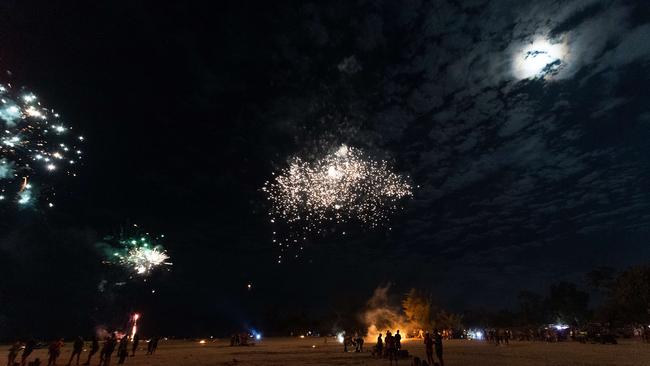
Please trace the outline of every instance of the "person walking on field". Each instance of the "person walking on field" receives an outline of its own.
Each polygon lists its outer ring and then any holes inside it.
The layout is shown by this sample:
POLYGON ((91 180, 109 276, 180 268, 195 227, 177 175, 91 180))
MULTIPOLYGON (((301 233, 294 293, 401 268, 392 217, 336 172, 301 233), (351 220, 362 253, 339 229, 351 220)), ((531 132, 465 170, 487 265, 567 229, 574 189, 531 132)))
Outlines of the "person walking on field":
POLYGON ((99 343, 97 337, 98 336, 93 336, 93 338, 91 344, 91 348, 89 352, 88 358, 87 361, 82 365, 86 366, 90 365, 90 364, 91 359, 95 353, 99 350, 99 343))
POLYGON ((57 341, 53 342, 49 345, 48 351, 49 357, 48 362, 48 366, 52 366, 56 365, 56 362, 59 356, 64 343, 63 339, 62 338, 57 341))
POLYGON ((433 365, 434 364, 433 357, 433 348, 434 342, 429 332, 426 332, 424 337, 424 341, 425 349, 427 357, 427 361, 429 365, 433 365))
POLYGON ((137 333, 133 336, 132 343, 133 341, 132 348, 132 352, 131 356, 134 357, 138 347, 140 338, 138 333, 137 333))
POLYGON ((36 346, 36 342, 34 339, 30 339, 25 343, 25 347, 22 354, 21 359, 21 366, 25 366, 28 358, 34 350, 36 346))
POLYGON ((440 366, 444 366, 443 353, 442 337, 440 333, 436 331, 435 333, 434 344, 436 355, 438 359, 440 362, 440 366))
POLYGON ((81 354, 83 350, 84 344, 83 338, 80 336, 74 341, 73 346, 73 350, 68 363, 67 365, 70 366, 74 357, 76 356, 77 360, 76 361, 76 365, 79 365, 79 359, 81 354))
POLYGON ((128 356, 128 336, 124 335, 126 336, 123 336, 119 343, 118 352, 118 358, 119 356, 118 364, 123 364, 125 360, 128 356))
POLYGON ((17 341, 9 348, 8 361, 7 366, 13 366, 17 357, 18 353, 22 347, 22 343, 18 341, 17 341))
POLYGON ((115 334, 112 334, 110 338, 105 341, 102 349, 100 355, 100 361, 99 366, 109 366, 111 357, 116 347, 117 341, 115 334))

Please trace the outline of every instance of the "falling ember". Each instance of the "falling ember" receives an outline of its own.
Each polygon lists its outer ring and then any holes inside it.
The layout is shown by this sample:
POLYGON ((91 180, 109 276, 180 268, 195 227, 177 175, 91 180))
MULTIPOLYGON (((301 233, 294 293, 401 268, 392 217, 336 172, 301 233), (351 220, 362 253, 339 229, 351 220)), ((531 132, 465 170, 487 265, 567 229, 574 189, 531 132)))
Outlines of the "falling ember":
POLYGON ((36 201, 37 196, 28 181, 39 182, 38 196, 44 196, 44 201, 50 204, 52 200, 55 175, 77 176, 74 170, 75 163, 82 159, 82 152, 75 146, 78 141, 70 136, 71 128, 64 125, 59 119, 59 115, 52 110, 42 105, 37 96, 19 89, 14 89, 10 84, 0 84, 0 134, 0 191, 4 196, 8 195, 16 197, 16 202, 22 206, 30 205, 36 201), (76 151, 75 159, 70 159, 67 155, 72 151, 76 151))

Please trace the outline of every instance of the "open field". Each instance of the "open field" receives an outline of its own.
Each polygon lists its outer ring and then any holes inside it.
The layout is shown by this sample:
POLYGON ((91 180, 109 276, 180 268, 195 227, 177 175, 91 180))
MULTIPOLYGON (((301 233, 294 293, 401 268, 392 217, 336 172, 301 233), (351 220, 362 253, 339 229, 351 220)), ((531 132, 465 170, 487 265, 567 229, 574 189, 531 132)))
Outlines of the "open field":
MULTIPOLYGON (((135 357, 127 359, 125 365, 136 366, 173 366, 265 365, 388 365, 388 361, 372 359, 369 352, 359 353, 343 353, 343 347, 332 339, 325 343, 323 338, 268 338, 251 347, 230 347, 227 340, 221 340, 200 344, 196 341, 161 341, 157 353, 151 356, 146 355, 142 348, 135 357)), ((584 344, 568 342, 551 344, 538 342, 513 342, 508 346, 496 346, 482 342, 453 340, 444 342, 445 362, 446 366, 464 365, 504 366, 515 365, 538 366, 571 366, 621 365, 650 366, 650 344, 629 341, 616 345, 584 344)), ((420 340, 404 341, 404 346, 411 354, 424 358, 424 350, 420 340)), ((67 343, 57 364, 66 366, 71 350, 71 344, 67 343)), ((40 357, 46 366, 47 361, 47 350, 39 349, 29 358, 40 357)), ((91 365, 96 366, 99 360, 96 354, 91 365)), ((400 365, 410 365, 410 360, 401 360, 400 365)), ((118 365, 114 354, 111 362, 112 366, 118 365)), ((85 351, 82 355, 82 363, 87 356, 85 351)), ((9 347, 4 345, 5 352, 9 347)))

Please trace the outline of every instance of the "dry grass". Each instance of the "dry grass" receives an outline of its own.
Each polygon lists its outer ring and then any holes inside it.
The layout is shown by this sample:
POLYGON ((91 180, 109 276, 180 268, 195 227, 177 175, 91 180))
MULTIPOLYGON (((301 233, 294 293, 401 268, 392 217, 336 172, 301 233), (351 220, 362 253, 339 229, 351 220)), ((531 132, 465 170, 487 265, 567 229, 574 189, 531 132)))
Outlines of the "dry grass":
MULTIPOLYGON (((148 356, 141 350, 135 358, 129 358, 125 364, 129 366, 199 366, 240 365, 244 366, 265 365, 388 365, 388 361, 371 358, 369 353, 343 353, 343 346, 330 339, 326 344, 322 338, 291 339, 287 338, 269 338, 252 347, 229 347, 226 340, 211 342, 202 345, 197 342, 183 341, 161 341, 156 355, 148 356)), ((568 342, 551 344, 532 342, 514 342, 507 346, 495 346, 480 342, 464 341, 445 341, 445 366, 463 365, 500 366, 520 365, 533 366, 602 366, 619 365, 650 366, 650 345, 637 342, 623 342, 618 345, 581 344, 568 342)), ((416 356, 424 357, 424 350, 420 341, 405 341, 403 346, 416 356)), ((58 362, 58 366, 66 366, 72 345, 67 343, 58 362)), ((32 357, 39 357, 46 362, 46 350, 36 350, 32 357)), ((410 360, 401 360, 400 365, 410 365, 410 360)), ((117 360, 114 354, 111 366, 117 366, 117 360)), ((95 357, 92 364, 97 365, 99 357, 95 357)), ((85 351, 82 355, 82 361, 88 356, 85 351)))

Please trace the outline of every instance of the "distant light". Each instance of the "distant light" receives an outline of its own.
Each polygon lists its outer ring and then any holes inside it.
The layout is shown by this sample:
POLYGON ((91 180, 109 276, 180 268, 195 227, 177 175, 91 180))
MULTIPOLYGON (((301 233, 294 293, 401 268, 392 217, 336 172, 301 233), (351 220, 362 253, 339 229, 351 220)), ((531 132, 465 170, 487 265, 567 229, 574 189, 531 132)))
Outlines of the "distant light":
POLYGON ((551 326, 557 330, 564 330, 569 328, 569 326, 565 324, 555 324, 551 326))
POLYGON ((261 334, 257 333, 256 335, 255 333, 255 339, 257 340, 261 340, 262 336, 261 338, 261 334))
POLYGON ((341 333, 338 333, 336 337, 338 342, 342 344, 343 342, 344 344, 344 332, 339 332, 341 333))
POLYGON ((201 344, 205 344, 206 342, 206 340, 200 340, 199 343, 201 344))
POLYGON ((300 335, 300 338, 303 339, 306 337, 304 335, 300 335))

